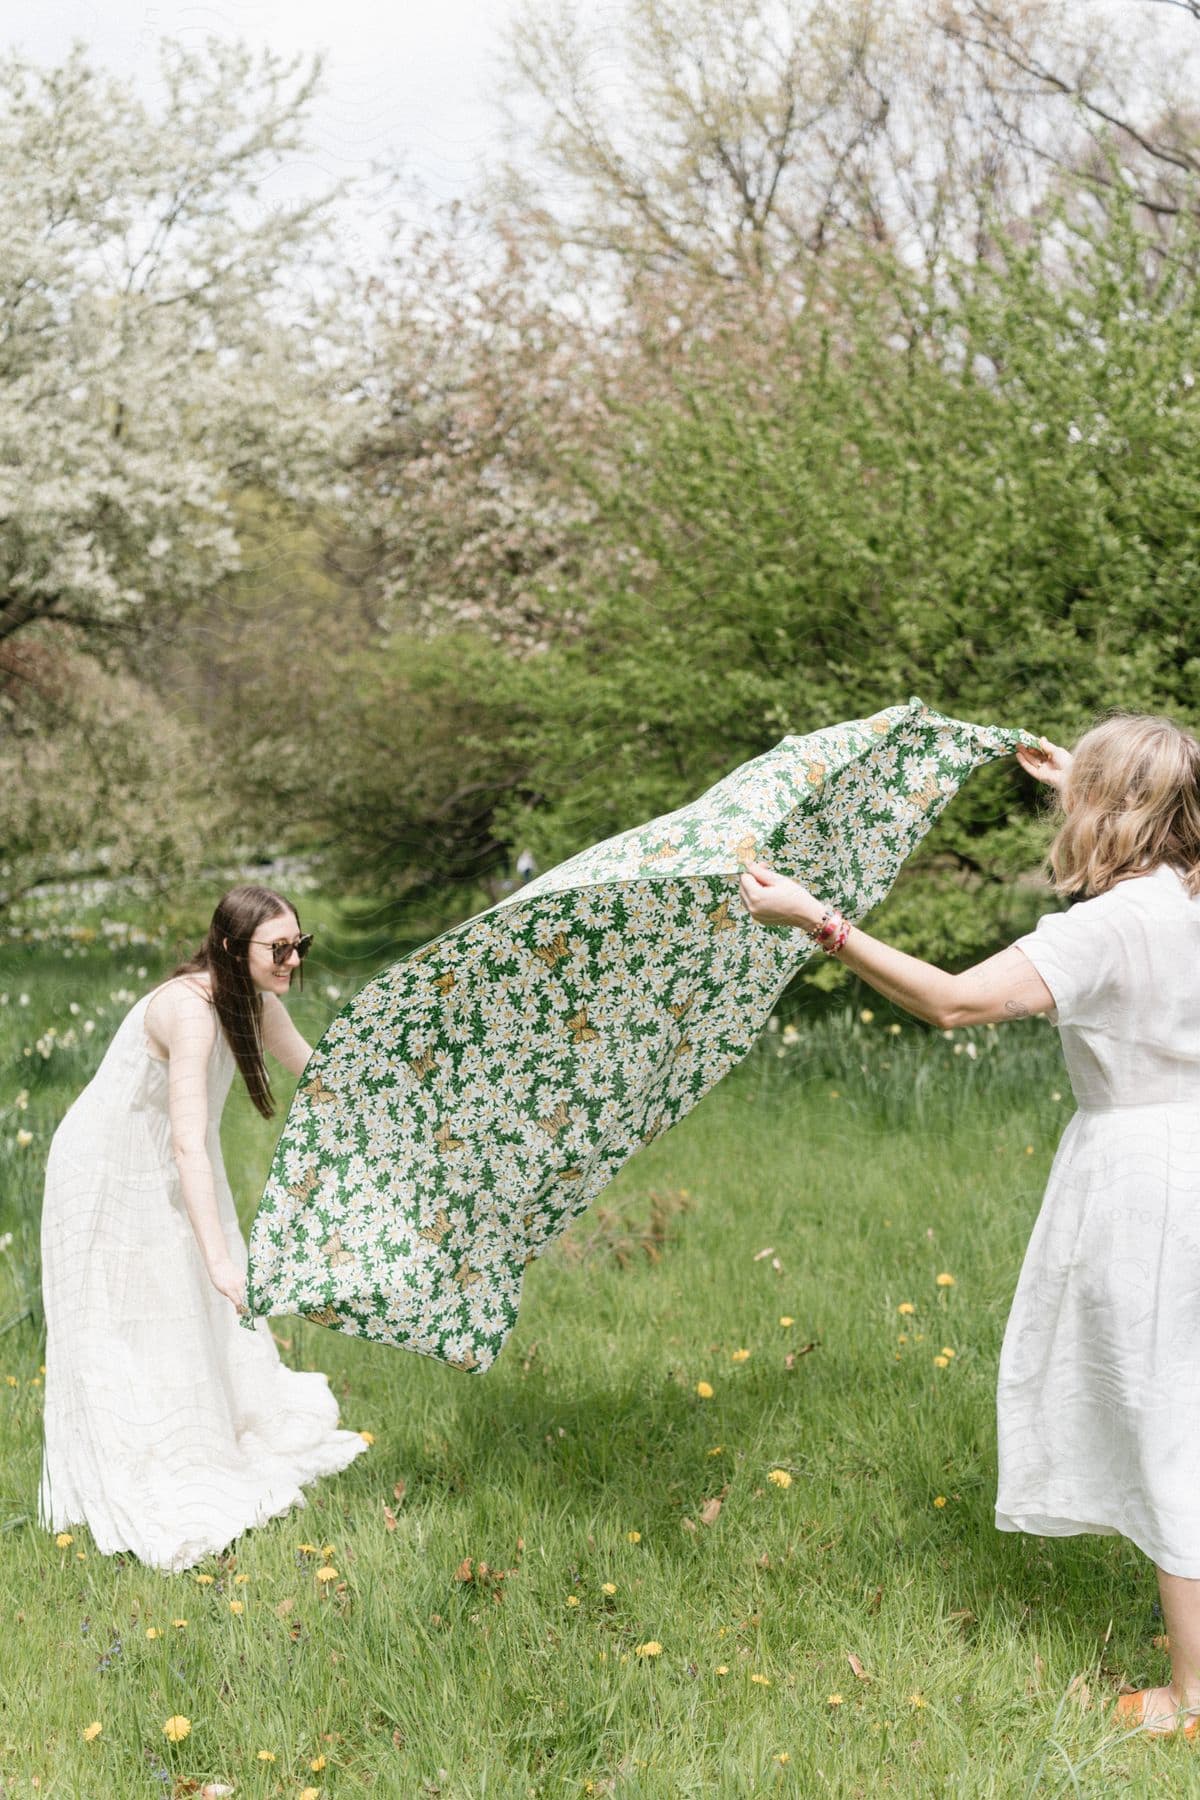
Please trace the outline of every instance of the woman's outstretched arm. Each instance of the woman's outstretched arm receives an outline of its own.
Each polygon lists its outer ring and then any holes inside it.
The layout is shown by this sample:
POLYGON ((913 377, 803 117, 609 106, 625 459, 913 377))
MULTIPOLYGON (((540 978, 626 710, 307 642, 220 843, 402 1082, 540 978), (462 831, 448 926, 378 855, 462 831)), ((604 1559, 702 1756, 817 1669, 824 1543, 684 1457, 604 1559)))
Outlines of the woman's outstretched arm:
MULTIPOLYGON (((890 1000, 926 1022, 942 1028, 998 1022, 1041 1014, 1054 1009, 1054 996, 1023 951, 1013 945, 961 973, 953 974, 895 949, 853 926, 837 959, 890 1000)), ((759 922, 782 924, 809 930, 820 924, 826 907, 800 884, 752 862, 741 876, 740 891, 748 912, 759 922)))

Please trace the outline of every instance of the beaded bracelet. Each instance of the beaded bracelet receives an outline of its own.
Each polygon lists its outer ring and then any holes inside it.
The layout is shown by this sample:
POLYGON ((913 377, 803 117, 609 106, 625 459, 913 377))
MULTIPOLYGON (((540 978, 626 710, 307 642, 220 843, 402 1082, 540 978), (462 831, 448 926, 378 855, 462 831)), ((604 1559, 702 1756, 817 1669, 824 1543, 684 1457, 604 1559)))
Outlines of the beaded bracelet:
POLYGON ((818 925, 806 934, 817 944, 827 953, 836 955, 844 946, 852 926, 838 910, 826 907, 822 918, 818 925))

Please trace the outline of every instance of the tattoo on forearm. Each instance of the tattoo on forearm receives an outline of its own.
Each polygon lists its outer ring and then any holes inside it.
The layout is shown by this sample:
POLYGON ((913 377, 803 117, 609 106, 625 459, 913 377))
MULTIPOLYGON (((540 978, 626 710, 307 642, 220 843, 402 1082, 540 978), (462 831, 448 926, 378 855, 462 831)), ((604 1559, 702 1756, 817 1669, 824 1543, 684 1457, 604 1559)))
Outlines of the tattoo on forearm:
POLYGON ((1030 1007, 1024 1003, 1016 1000, 1007 1000, 1004 1009, 1011 1018, 1026 1018, 1032 1016, 1030 1007))

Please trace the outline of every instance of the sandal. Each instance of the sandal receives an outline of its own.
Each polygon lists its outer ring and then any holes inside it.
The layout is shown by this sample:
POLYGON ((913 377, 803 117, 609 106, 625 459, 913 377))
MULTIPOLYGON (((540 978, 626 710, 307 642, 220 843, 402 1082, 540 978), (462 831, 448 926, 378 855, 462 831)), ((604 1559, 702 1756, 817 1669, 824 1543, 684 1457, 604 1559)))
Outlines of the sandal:
POLYGON ((1143 1726, 1146 1699, 1149 1694, 1163 1690, 1150 1689, 1120 1694, 1113 1707, 1113 1720, 1127 1729, 1142 1726, 1147 1736, 1174 1736, 1181 1733, 1185 1740, 1192 1741, 1200 1730, 1200 1713, 1190 1713, 1182 1723, 1170 1728, 1143 1726))

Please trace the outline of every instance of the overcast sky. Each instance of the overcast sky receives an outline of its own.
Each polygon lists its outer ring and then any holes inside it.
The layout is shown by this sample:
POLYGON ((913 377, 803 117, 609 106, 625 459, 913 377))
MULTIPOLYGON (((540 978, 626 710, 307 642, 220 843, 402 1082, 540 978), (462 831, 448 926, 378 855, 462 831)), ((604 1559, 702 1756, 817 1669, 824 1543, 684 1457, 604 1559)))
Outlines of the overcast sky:
MULTIPOLYGON (((198 49, 209 34, 268 46, 281 55, 327 50, 323 97, 312 111, 313 167, 287 170, 288 187, 323 189, 333 177, 366 173, 372 159, 386 158, 404 167, 436 201, 468 191, 496 134, 487 96, 495 89, 498 39, 520 0, 395 0, 383 6, 376 0, 50 0, 9 14, 12 24, 0 27, 0 40, 46 66, 62 60, 78 36, 114 74, 132 78, 149 100, 157 87, 157 39, 166 35, 198 49)), ((365 200, 347 225, 371 236, 372 208, 365 200)))
MULTIPOLYGON (((506 27, 522 3, 517 0, 344 0, 45 0, 12 11, 13 25, 0 25, 0 42, 21 49, 42 64, 63 59, 74 37, 80 37, 113 73, 133 80, 149 101, 156 89, 157 41, 164 34, 198 48, 209 34, 269 47, 283 55, 327 51, 323 95, 311 113, 312 160, 308 167, 294 160, 274 178, 275 193, 322 191, 335 176, 366 175, 373 160, 385 160, 416 181, 433 202, 469 192, 497 137, 496 117, 488 101, 497 85, 499 47, 506 27)), ((1181 5, 1147 5, 1144 0, 1069 0, 1067 15, 1084 28, 1108 18, 1132 25, 1144 45, 1163 36, 1177 53, 1197 48, 1200 32, 1181 5)), ((342 219, 348 253, 371 261, 382 246, 384 209, 369 186, 342 219)), ((592 0, 591 16, 610 14, 615 22, 620 10, 611 0, 592 0)))

